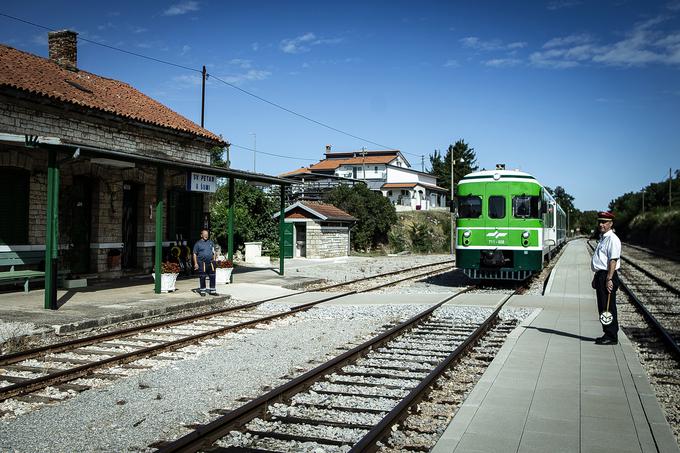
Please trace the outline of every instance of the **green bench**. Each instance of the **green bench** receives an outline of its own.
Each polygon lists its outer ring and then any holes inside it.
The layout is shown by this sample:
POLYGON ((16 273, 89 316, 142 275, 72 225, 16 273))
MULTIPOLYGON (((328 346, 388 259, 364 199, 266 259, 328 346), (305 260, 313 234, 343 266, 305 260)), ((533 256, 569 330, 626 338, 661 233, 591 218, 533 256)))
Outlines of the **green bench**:
POLYGON ((39 264, 44 261, 45 251, 11 251, 7 252, 0 252, 0 268, 9 266, 9 270, 0 271, 0 283, 24 281, 24 292, 29 292, 29 279, 40 280, 44 279, 45 273, 41 271, 29 270, 15 270, 15 266, 19 266, 39 264))

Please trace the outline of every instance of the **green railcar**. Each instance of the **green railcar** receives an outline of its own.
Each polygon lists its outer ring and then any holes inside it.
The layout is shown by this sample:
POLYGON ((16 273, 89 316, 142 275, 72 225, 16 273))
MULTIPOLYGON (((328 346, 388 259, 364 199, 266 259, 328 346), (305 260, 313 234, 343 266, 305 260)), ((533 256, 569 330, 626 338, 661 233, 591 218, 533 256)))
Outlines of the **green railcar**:
POLYGON ((456 255, 457 267, 463 269, 466 275, 475 279, 522 280, 541 270, 545 263, 566 240, 566 215, 547 190, 531 175, 519 171, 496 170, 474 172, 467 175, 459 182, 457 198, 456 255))

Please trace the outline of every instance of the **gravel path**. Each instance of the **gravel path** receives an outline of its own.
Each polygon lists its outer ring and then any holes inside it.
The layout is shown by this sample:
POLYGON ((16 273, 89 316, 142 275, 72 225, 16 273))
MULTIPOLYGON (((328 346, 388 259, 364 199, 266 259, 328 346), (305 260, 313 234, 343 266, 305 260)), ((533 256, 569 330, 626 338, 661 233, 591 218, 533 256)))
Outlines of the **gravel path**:
POLYGON ((330 282, 343 282, 373 275, 426 264, 452 260, 452 256, 448 254, 434 254, 428 255, 383 256, 370 258, 356 257, 341 258, 330 262, 318 262, 310 261, 309 265, 298 267, 291 271, 290 275, 319 278, 323 278, 330 282))
POLYGON ((208 412, 213 409, 237 407, 239 398, 253 398, 263 393, 263 388, 281 385, 283 376, 301 373, 312 367, 310 361, 318 362, 337 354, 336 348, 347 348, 366 339, 386 325, 407 318, 426 307, 406 305, 368 305, 359 307, 347 306, 320 307, 270 325, 266 328, 251 329, 226 336, 184 360, 169 363, 165 367, 117 381, 110 386, 85 392, 65 402, 0 423, 0 450, 23 452, 64 451, 148 451, 147 445, 157 441, 173 439, 187 432, 181 425, 207 422, 216 417, 208 412))

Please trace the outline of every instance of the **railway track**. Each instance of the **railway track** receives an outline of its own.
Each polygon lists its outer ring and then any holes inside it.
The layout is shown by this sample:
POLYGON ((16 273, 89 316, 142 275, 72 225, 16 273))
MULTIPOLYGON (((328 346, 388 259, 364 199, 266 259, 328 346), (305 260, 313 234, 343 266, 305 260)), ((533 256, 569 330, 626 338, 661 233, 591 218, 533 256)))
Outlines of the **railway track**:
MULTIPOLYGON (((423 277, 450 269, 450 261, 407 269, 409 276, 391 280, 360 290, 354 290, 320 298, 264 316, 256 313, 256 308, 266 302, 285 299, 294 300, 297 295, 311 293, 304 291, 242 305, 121 330, 42 347, 0 357, 0 402, 14 397, 21 401, 51 403, 88 389, 89 385, 69 383, 74 380, 82 378, 113 380, 126 376, 120 373, 104 372, 100 370, 114 366, 126 368, 148 368, 152 366, 135 364, 139 359, 174 360, 164 354, 232 332, 290 316, 325 302, 361 292, 370 291, 392 285, 405 280, 423 277), (436 270, 418 271, 433 266, 436 270)), ((398 271, 327 286, 334 289, 372 279, 398 275, 398 271)))
MULTIPOLYGON (((679 445, 680 441, 680 373, 680 351, 677 344, 680 339, 680 313, 678 307, 678 290, 665 279, 650 271, 651 266, 647 266, 642 262, 623 257, 625 265, 620 271, 623 293, 618 304, 619 324, 636 347, 641 362, 648 374, 651 383, 679 445), (621 303, 628 300, 629 304, 621 303)), ((591 251, 595 248, 588 242, 591 251)))
MULTIPOLYGON (((652 272, 628 257, 622 256, 622 261, 624 265, 619 271, 622 288, 626 293, 632 303, 659 337, 674 357, 680 364, 680 290, 672 283, 652 272)), ((591 250, 595 250, 593 245, 589 240, 588 244, 591 250)))
POLYGON ((162 453, 199 451, 205 449, 223 451, 310 451, 318 447, 320 451, 372 451, 393 432, 392 427, 414 415, 411 411, 432 389, 434 383, 493 327, 503 306, 517 291, 509 295, 492 310, 489 316, 476 322, 462 322, 447 314, 444 304, 468 290, 464 290, 443 300, 412 318, 232 411, 217 411, 222 414, 213 421, 172 442, 160 442, 150 446, 159 448, 162 453))

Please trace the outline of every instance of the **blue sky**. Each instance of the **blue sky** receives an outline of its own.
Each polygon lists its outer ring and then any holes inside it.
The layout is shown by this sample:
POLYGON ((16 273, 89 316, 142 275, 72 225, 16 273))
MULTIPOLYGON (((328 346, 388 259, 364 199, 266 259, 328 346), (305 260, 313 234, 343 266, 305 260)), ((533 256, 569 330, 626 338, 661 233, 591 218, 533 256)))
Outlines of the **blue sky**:
MULTIPOLYGON (((680 168, 680 0, 657 1, 621 0, 551 0, 531 2, 469 1, 309 2, 205 1, 133 2, 3 2, 0 12, 55 29, 69 28, 78 31, 81 37, 199 70, 205 64, 209 73, 256 95, 361 138, 353 138, 296 117, 211 78, 206 93, 206 127, 236 145, 257 149, 256 171, 275 175, 320 160, 327 143, 335 150, 380 149, 373 142, 403 151, 416 170, 421 168, 421 154, 427 166, 429 154, 463 137, 475 149, 480 167, 493 168, 498 161, 533 174, 547 186, 564 186, 580 209, 604 209, 612 198, 668 176, 668 168, 680 168), (293 157, 278 158, 261 152, 293 157)), ((195 121, 200 122, 200 74, 79 41, 79 68, 126 82, 195 121)), ((0 42, 46 57, 46 31, 0 16, 0 42)), ((253 171, 253 152, 233 146, 232 167, 253 171)))

